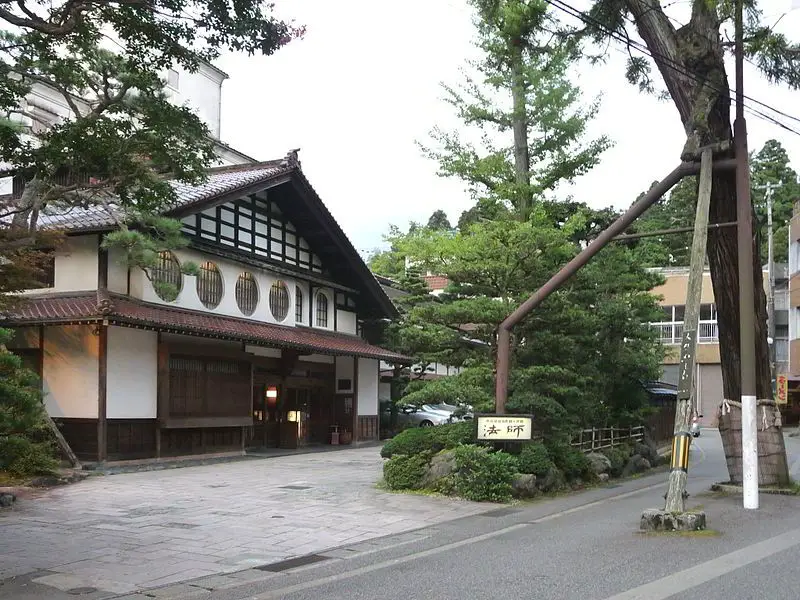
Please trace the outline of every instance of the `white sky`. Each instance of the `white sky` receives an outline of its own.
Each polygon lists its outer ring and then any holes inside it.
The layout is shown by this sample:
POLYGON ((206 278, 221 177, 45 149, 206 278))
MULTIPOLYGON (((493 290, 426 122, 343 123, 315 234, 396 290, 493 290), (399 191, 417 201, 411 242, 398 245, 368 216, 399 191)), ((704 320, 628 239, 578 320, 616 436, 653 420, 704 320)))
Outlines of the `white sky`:
MULTIPOLYGON (((303 171, 356 247, 363 252, 379 247, 390 222, 404 227, 410 220, 425 221, 435 209, 444 208, 453 223, 472 203, 461 182, 438 178, 435 163, 422 155, 414 141, 428 141, 428 132, 436 123, 447 128, 458 125, 449 106, 442 101, 441 81, 457 85, 461 80, 459 70, 473 51, 471 16, 464 0, 412 0, 388 5, 374 0, 279 0, 278 9, 307 26, 307 34, 270 57, 224 56, 217 64, 231 76, 223 85, 222 140, 262 161, 280 157, 299 146, 303 171)), ((563 192, 596 207, 627 207, 640 192, 676 167, 685 138, 673 104, 644 95, 624 80, 625 56, 617 43, 605 65, 579 67, 576 79, 588 101, 602 93, 601 110, 589 128, 593 136, 607 134, 616 145, 604 154, 601 164, 563 192)), ((746 64, 745 94, 800 119, 800 93, 767 84, 746 64)), ((750 149, 759 149, 768 138, 778 139, 788 151, 796 170, 800 170, 800 136, 749 114, 750 149)), ((800 0, 762 0, 770 25, 800 0)), ((776 29, 787 34, 800 31, 800 9, 784 15, 776 29)), ((774 115, 800 133, 800 121, 774 115)), ((728 73, 733 87, 732 64, 728 73)))

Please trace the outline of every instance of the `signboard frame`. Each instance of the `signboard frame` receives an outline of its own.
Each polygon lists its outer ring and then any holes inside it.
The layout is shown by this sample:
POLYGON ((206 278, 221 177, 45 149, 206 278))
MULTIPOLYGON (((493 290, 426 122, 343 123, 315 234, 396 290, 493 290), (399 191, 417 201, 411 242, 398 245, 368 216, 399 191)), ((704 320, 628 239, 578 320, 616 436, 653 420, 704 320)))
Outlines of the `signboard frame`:
POLYGON ((785 374, 780 374, 776 376, 776 404, 780 405, 784 405, 788 404, 788 397, 789 377, 785 374))
POLYGON ((476 413, 473 420, 475 424, 474 429, 475 439, 480 442, 517 443, 530 442, 533 438, 534 431, 533 430, 534 416, 531 414, 507 414, 485 413, 476 413), (529 422, 529 427, 530 437, 502 437, 498 438, 494 437, 480 437, 480 426, 481 420, 486 418, 507 419, 527 419, 529 422))

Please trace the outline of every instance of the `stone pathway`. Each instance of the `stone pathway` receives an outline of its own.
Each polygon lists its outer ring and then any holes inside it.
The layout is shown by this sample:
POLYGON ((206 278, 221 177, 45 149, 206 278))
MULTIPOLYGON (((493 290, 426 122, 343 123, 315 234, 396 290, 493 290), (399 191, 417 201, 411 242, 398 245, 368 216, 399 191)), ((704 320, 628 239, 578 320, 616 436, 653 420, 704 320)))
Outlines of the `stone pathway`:
POLYGON ((23 576, 26 580, 63 591, 87 587, 120 594, 205 576, 237 571, 483 512, 493 506, 443 498, 385 493, 376 489, 374 483, 380 478, 382 463, 376 447, 267 459, 254 459, 188 468, 94 477, 75 485, 54 489, 36 498, 25 499, 0 514, 0 598, 7 597, 2 580, 23 576))

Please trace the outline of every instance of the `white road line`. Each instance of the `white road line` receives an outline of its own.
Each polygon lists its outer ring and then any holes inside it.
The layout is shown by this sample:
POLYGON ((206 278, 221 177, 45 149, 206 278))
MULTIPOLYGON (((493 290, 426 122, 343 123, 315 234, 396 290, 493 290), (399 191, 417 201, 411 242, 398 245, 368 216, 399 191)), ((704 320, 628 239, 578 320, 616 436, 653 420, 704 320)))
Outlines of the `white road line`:
POLYGON ((548 521, 569 514, 652 490, 666 484, 660 483, 582 505, 528 522, 517 524, 501 529, 405 556, 354 569, 341 573, 324 577, 251 596, 249 600, 269 600, 275 598, 282 598, 289 594, 360 576, 369 573, 403 564, 427 557, 435 555, 504 535, 508 533, 529 527, 533 524, 548 521))
POLYGON ((604 600, 664 600, 753 563, 794 547, 800 544, 800 529, 796 529, 708 561, 649 583, 607 598, 604 600))

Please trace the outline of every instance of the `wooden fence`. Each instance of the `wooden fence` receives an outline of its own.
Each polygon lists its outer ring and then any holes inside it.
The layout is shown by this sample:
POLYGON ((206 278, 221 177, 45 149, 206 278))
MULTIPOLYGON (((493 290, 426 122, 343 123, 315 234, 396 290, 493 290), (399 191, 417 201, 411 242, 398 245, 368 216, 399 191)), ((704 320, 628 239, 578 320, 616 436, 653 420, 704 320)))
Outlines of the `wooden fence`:
POLYGON ((579 449, 585 453, 596 452, 605 449, 616 447, 625 444, 631 445, 637 442, 643 442, 645 435, 645 426, 636 426, 638 427, 620 428, 613 427, 585 429, 577 433, 573 438, 571 445, 579 449))

